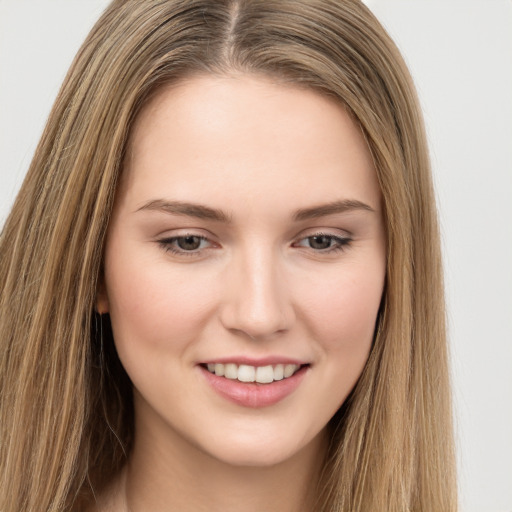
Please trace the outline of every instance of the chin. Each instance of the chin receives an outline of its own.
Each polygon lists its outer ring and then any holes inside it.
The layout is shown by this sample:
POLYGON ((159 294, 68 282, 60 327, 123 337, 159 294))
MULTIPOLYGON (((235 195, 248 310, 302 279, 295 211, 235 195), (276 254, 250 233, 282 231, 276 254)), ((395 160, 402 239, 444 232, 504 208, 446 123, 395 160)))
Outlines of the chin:
POLYGON ((259 468, 272 467, 284 463, 292 458, 293 458, 294 452, 271 451, 273 452, 265 451, 265 452, 253 450, 242 452, 241 449, 236 449, 232 451, 222 453, 210 453, 220 462, 230 466, 242 468, 242 467, 259 468))
POLYGON ((235 435, 232 431, 220 442, 216 442, 214 446, 203 446, 202 449, 215 459, 230 466, 260 468, 276 466, 292 460, 297 457, 303 457, 310 451, 317 455, 321 449, 323 438, 322 432, 310 440, 298 437, 295 443, 288 431, 286 436, 281 434, 271 437, 262 435, 261 432, 241 436, 239 431, 235 435))

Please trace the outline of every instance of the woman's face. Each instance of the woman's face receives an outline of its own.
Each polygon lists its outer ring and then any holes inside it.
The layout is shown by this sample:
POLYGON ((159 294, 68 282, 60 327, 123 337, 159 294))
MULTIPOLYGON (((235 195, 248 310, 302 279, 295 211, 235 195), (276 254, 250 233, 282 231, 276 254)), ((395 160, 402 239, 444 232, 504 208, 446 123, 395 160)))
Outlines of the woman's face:
POLYGON ((319 442, 329 421, 355 385, 369 355, 385 277, 385 240, 380 192, 372 160, 360 131, 341 105, 311 90, 282 85, 255 76, 220 77, 195 77, 161 91, 144 109, 134 125, 106 244, 104 285, 98 297, 98 310, 110 312, 117 352, 134 386, 136 439, 168 440, 173 449, 201 453, 230 464, 262 466, 285 461, 319 442))

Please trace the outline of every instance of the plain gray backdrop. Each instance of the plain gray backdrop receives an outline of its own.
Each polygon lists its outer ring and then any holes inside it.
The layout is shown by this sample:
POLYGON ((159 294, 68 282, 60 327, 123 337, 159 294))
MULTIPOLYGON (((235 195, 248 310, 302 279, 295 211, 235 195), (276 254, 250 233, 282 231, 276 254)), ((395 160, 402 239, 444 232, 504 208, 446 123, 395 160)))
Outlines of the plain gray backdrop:
MULTIPOLYGON (((366 0, 368 4, 388 30, 402 51, 415 79, 425 114, 440 210, 445 260, 449 326, 455 398, 462 512, 512 512, 512 2, 508 0, 366 0)), ((53 101, 72 58, 94 22, 107 4, 107 0, 0 0, 0 227, 4 222, 30 161, 53 101)))

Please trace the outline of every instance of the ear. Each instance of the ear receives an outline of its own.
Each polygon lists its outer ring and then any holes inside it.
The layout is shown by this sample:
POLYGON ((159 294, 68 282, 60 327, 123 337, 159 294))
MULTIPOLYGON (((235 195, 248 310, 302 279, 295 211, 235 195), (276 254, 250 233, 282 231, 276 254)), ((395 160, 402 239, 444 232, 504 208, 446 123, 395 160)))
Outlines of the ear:
POLYGON ((104 275, 101 271, 98 282, 97 289, 95 305, 95 310, 101 315, 109 312, 109 303, 108 296, 106 288, 104 275))

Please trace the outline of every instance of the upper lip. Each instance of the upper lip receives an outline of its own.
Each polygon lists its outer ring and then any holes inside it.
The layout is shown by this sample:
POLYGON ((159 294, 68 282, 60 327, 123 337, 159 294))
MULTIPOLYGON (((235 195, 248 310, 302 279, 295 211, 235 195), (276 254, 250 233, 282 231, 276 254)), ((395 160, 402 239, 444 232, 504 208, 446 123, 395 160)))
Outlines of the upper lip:
POLYGON ((242 364, 257 367, 267 366, 271 365, 274 366, 280 364, 293 364, 301 366, 310 364, 306 361, 295 358, 283 356, 268 356, 260 358, 249 357, 245 355, 246 356, 236 356, 222 357, 201 361, 201 364, 235 364, 239 365, 242 364))

